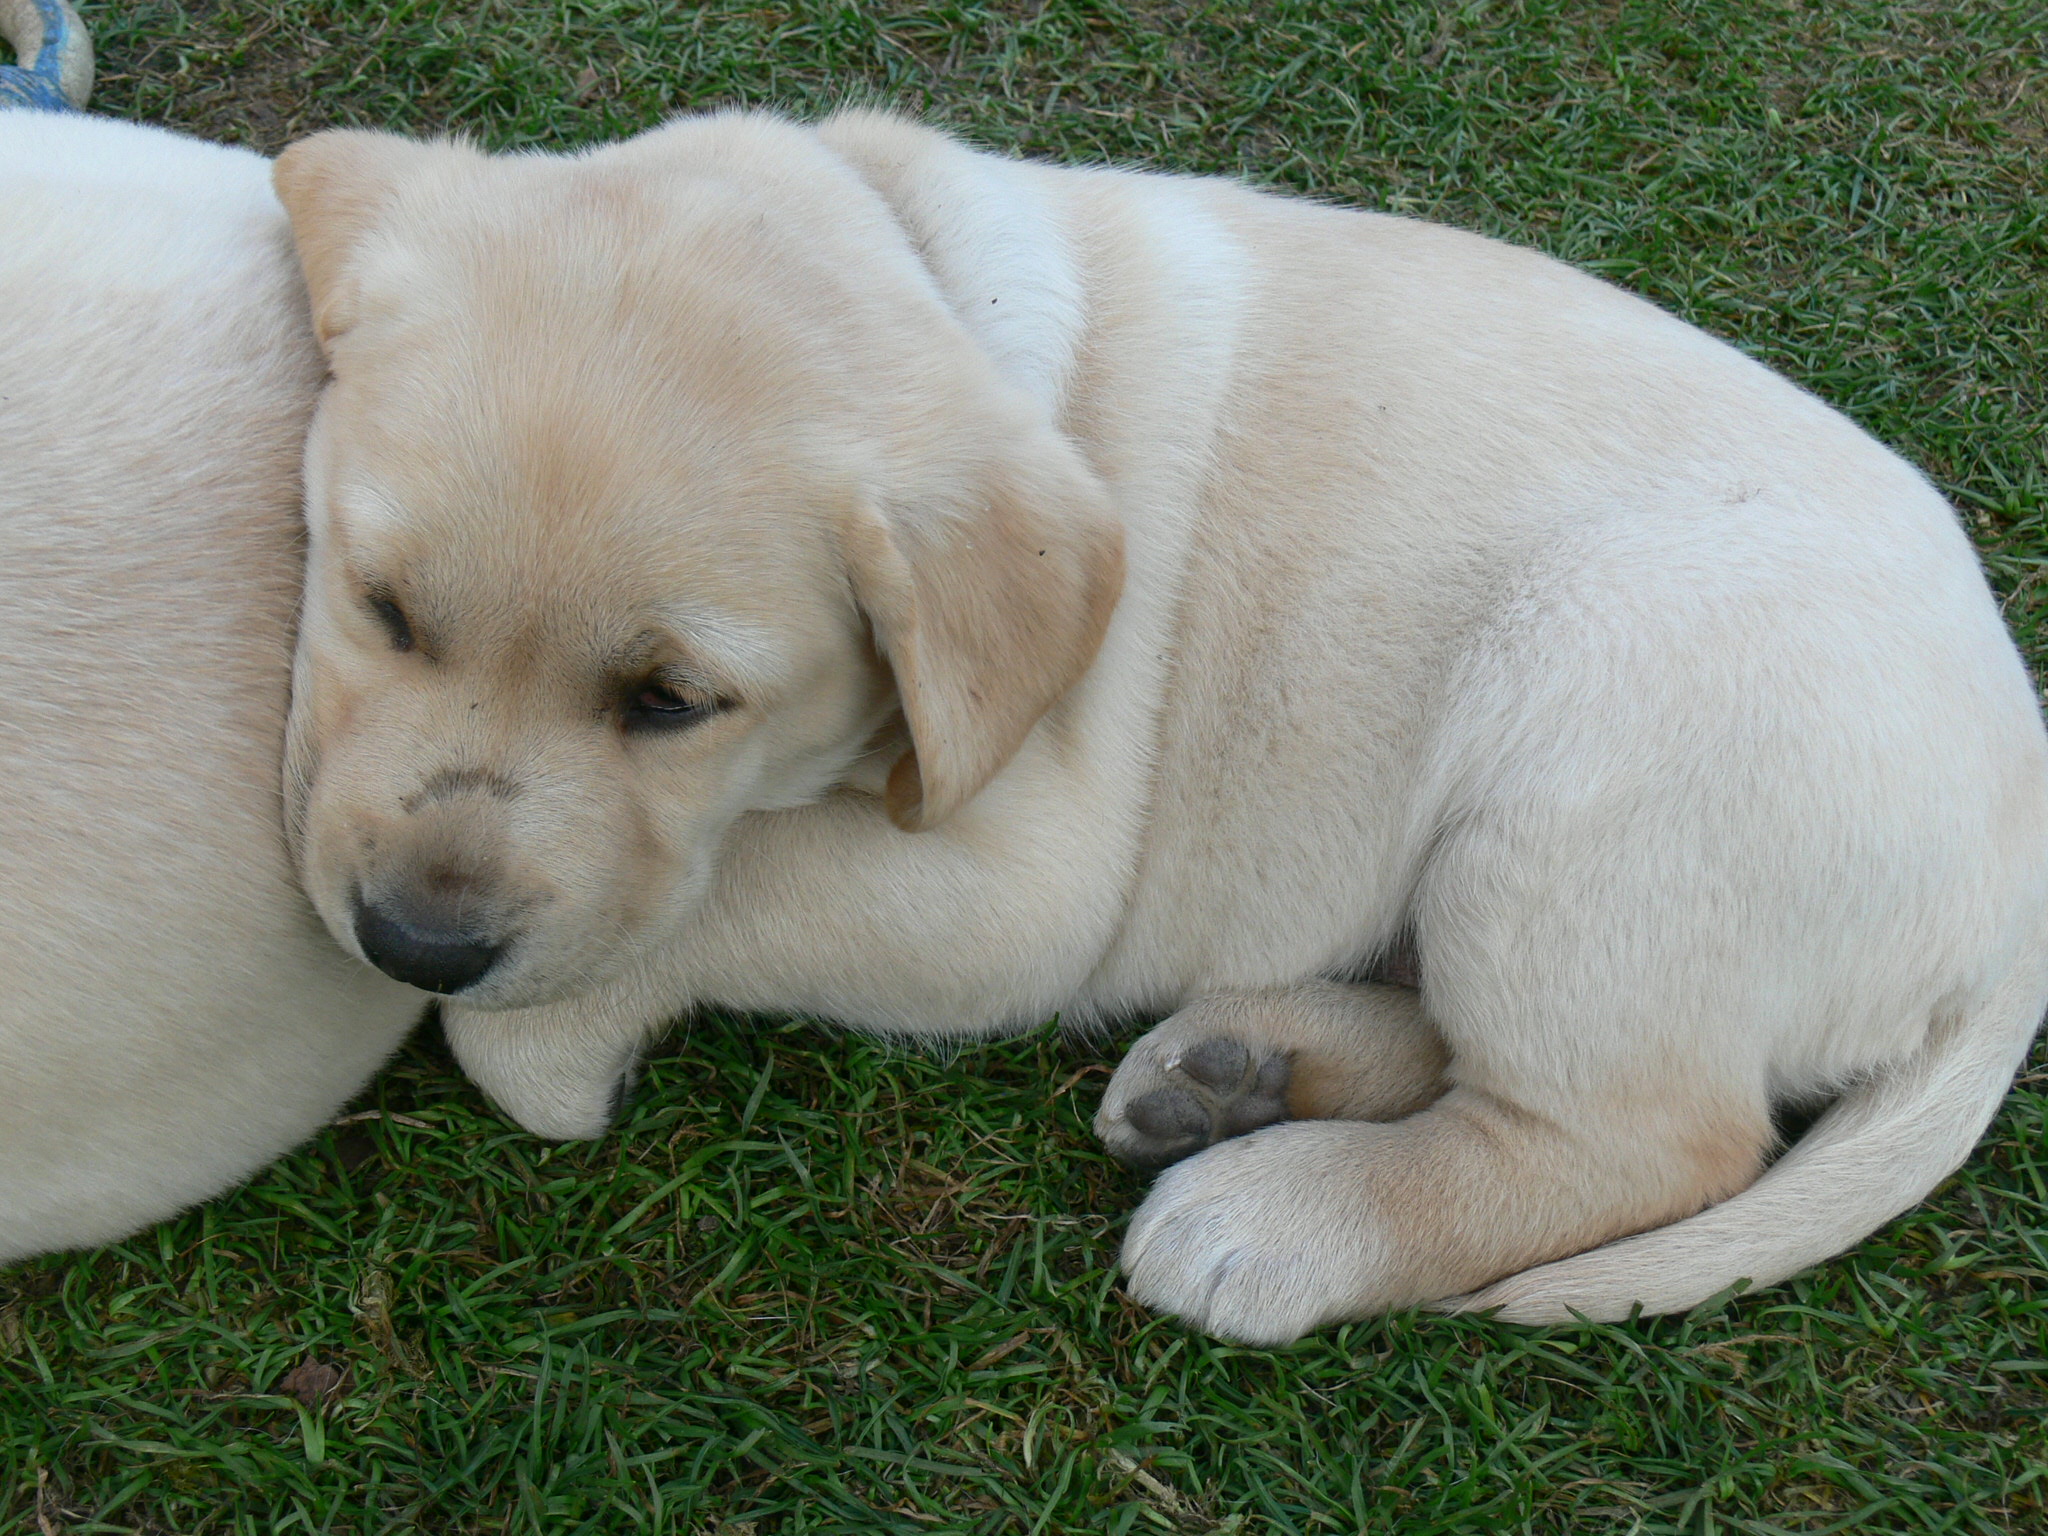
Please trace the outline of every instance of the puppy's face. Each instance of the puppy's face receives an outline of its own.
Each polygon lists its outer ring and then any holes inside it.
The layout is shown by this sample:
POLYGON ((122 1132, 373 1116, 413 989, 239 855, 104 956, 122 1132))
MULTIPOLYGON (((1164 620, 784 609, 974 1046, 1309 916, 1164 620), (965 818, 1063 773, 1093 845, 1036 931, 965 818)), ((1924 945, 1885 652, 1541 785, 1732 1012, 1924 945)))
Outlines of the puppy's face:
POLYGON ((689 125, 583 160, 490 160, 463 149, 341 133, 302 144, 278 169, 333 374, 308 451, 309 565, 288 750, 288 814, 307 890, 338 939, 398 978, 488 1010, 552 1002, 603 980, 643 946, 675 941, 712 880, 721 846, 747 814, 802 806, 833 790, 878 740, 898 742, 886 809, 906 831, 937 824, 967 801, 1089 661, 1117 594, 1121 545, 1098 488, 1066 444, 998 379, 949 314, 878 201, 796 129, 732 119, 689 125))
POLYGON ((482 356, 453 334, 441 339, 459 367, 515 381, 479 411, 426 370, 380 369, 375 388, 339 382, 323 406, 308 467, 314 531, 293 724, 293 778, 305 881, 328 924, 398 978, 488 1007, 540 1002, 605 974, 646 937, 673 931, 705 887, 719 841, 744 812, 805 804, 837 783, 890 711, 889 683, 842 573, 833 527, 857 492, 828 453, 708 405, 692 413, 705 441, 658 417, 681 404, 680 391, 630 376, 637 358, 617 357, 607 380, 482 356))

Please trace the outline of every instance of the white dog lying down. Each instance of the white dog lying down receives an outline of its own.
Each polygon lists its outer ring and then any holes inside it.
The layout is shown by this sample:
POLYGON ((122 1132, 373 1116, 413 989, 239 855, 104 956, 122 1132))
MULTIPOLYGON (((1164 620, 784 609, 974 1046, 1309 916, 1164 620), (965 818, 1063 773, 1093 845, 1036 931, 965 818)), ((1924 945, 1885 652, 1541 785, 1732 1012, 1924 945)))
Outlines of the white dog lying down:
POLYGON ((1454 1297, 1528 1321, 1686 1308, 1743 1278, 1768 1284, 1840 1250, 1930 1190, 1982 1133, 2048 1003, 2048 748, 2031 688, 1954 515, 1921 476, 1818 402, 1693 328, 1540 256, 1443 228, 1258 195, 1230 183, 1007 163, 884 115, 848 114, 814 131, 746 114, 691 121, 586 156, 501 158, 361 133, 316 136, 277 165, 333 375, 311 439, 309 585, 294 699, 288 813, 310 893, 335 934, 395 975, 440 992, 465 1065, 515 1116, 554 1136, 597 1134, 647 1032, 694 1003, 808 1012, 880 1030, 954 1036, 1177 1009, 1121 1065, 1098 1121, 1113 1150, 1170 1167, 1134 1219, 1123 1254, 1134 1295, 1224 1336, 1278 1342, 1329 1321, 1454 1297), (1774 1100, 1843 1096, 1768 1172, 1774 1100), (1406 934, 1420 959, 1421 993, 1358 979, 1406 934))
POLYGON ((295 887, 281 835, 278 786, 299 560, 298 458, 320 375, 284 222, 261 157, 104 120, 16 110, 0 118, 0 644, 0 1259, 115 1239, 239 1181, 320 1125, 392 1049, 419 1011, 419 996, 338 953, 295 887))

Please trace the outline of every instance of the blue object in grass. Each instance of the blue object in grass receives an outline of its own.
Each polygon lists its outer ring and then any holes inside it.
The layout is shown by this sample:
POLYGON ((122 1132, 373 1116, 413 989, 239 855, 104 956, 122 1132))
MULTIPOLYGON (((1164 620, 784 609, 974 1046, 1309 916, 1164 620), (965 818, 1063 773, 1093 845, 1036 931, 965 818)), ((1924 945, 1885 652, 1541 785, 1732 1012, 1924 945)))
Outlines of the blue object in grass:
POLYGON ((59 111, 82 109, 89 94, 94 75, 89 37, 78 15, 65 0, 0 0, 0 38, 13 47, 19 64, 0 67, 0 108, 23 107, 59 111))

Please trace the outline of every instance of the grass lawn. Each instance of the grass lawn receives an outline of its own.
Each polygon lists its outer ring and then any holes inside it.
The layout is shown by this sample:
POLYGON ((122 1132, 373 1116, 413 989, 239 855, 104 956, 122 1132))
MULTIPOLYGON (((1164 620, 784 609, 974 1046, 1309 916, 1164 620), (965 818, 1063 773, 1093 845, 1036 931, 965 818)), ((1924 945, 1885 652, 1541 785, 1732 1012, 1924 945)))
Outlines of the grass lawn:
MULTIPOLYGON (((713 1533, 1086 1532, 2035 1533, 2048 1532, 2048 1059, 2040 1055, 1972 1163, 1931 1202, 1809 1278, 1692 1318, 1542 1333, 1413 1314, 1347 1327, 1274 1353, 1220 1346, 1136 1310, 1116 1287, 1114 1245, 1141 1186, 1097 1153, 1086 1125, 1110 1058, 1045 1031, 938 1063, 785 1021, 703 1019, 658 1058, 620 1131, 600 1144, 554 1149, 501 1123, 428 1038, 412 1046, 342 1121, 243 1190, 122 1245, 0 1273, 0 1532, 709 1532, 713 1533)), ((1535 0, 1438 6, 1280 0, 1236 7, 1053 0, 884 6, 636 0, 108 0, 84 6, 101 50, 99 108, 270 148, 334 122, 467 131, 494 145, 571 146, 636 130, 680 109, 747 101, 811 112, 851 97, 900 103, 1006 150, 1225 173, 1527 241, 1646 294, 1785 370, 1928 468, 1963 509, 2037 666, 2048 643, 2048 0, 1535 0)))

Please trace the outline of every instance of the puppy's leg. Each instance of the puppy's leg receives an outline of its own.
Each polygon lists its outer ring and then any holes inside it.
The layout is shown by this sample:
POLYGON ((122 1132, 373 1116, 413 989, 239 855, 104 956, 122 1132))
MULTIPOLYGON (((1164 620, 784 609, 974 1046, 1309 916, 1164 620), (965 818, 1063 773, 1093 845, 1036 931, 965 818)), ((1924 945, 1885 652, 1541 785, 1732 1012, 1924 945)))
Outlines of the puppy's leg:
POLYGON ((661 1027, 681 1008, 658 985, 650 986, 642 973, 631 971, 572 1001, 503 1012, 482 1012, 449 999, 439 1008, 444 1035, 464 1072, 504 1114, 535 1134, 558 1140, 592 1139, 606 1133, 628 1097, 642 1053, 661 1027))
POLYGON ((1216 1335, 1256 1344, 1281 1344, 1317 1327, 1456 1294, 1529 1265, 1690 1214, 1750 1182, 1771 1135, 1761 1099, 1748 1115, 1728 1115, 1725 1105, 1664 1103, 1661 1115, 1618 1094, 1567 1123, 1472 1089, 1454 1088, 1431 1107, 1395 1124, 1328 1120, 1284 1123, 1212 1147, 1166 1171, 1132 1222, 1122 1255, 1133 1297, 1216 1335))
POLYGON ((1439 1034, 1423 1013, 1419 994, 1410 988, 1315 981, 1292 987, 1209 997, 1185 1007, 1137 1041, 1116 1072, 1096 1117, 1095 1129, 1113 1155, 1134 1168, 1158 1169, 1216 1142, 1283 1119, 1392 1120, 1420 1110, 1444 1092, 1447 1054, 1439 1034))
POLYGON ((1460 1294, 1531 1265, 1692 1214, 1752 1181, 1773 1136, 1768 1110, 1772 1036, 1818 1005, 1794 993, 1801 950, 1817 947, 1786 908, 1826 899, 1786 878, 1778 886, 1750 871, 1772 852, 1728 834, 1710 837, 1676 817, 1645 832, 1646 813, 1596 802, 1472 815, 1443 839, 1417 890, 1416 909, 1431 1017, 1449 1049, 1451 1089, 1431 1107, 1393 1124, 1325 1119, 1280 1124, 1211 1147, 1166 1171, 1133 1221, 1123 1256, 1133 1295, 1216 1333, 1271 1344, 1324 1324, 1460 1294))

